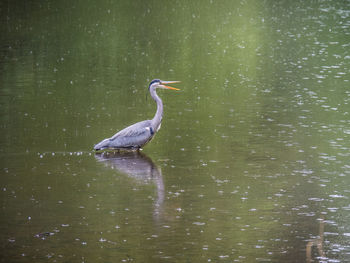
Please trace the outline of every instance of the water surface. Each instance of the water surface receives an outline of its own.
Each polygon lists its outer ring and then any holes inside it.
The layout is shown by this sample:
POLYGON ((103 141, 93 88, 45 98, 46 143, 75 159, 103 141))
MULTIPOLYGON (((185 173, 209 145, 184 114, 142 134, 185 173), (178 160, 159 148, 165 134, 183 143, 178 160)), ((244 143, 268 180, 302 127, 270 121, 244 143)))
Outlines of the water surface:
POLYGON ((1 262, 313 262, 350 262, 349 152, 350 147, 349 82, 350 55, 349 50, 350 5, 348 1, 324 1, 312 2, 296 1, 237 1, 171 2, 80 1, 69 3, 49 1, 32 3, 5 2, 1 4, 0 88, 1 130, 0 146, 1 166, 1 262), (94 144, 135 122, 151 118, 155 112, 155 104, 147 92, 148 83, 154 78, 169 80, 181 80, 180 92, 158 91, 164 103, 165 112, 161 130, 141 154, 108 154, 96 155, 91 151, 94 144))

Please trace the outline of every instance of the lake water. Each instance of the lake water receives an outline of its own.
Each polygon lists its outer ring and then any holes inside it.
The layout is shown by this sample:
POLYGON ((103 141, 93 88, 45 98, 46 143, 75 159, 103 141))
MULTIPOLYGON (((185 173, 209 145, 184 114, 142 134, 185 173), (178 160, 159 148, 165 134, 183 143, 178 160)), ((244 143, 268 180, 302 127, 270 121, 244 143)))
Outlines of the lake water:
POLYGON ((350 261, 350 1, 117 1, 50 1, 6 1, 1 3, 0 80, 1 232, 1 262, 345 262, 350 261), (148 84, 154 78, 182 81, 175 86, 182 91, 159 90, 158 95, 163 99, 165 111, 161 129, 152 142, 139 154, 95 154, 92 150, 94 144, 133 123, 153 117, 156 107, 148 92, 148 84))

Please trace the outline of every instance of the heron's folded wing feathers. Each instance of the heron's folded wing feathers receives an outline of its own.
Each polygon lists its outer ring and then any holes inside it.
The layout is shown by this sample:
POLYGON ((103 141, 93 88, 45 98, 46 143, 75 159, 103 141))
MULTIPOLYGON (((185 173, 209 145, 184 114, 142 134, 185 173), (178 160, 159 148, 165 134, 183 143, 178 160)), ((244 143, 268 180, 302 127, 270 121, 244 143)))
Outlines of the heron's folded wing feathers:
POLYGON ((149 129, 146 128, 150 128, 151 124, 149 120, 145 120, 134 124, 120 131, 110 138, 110 141, 112 141, 120 137, 136 137, 144 135, 145 133, 149 133, 149 129))

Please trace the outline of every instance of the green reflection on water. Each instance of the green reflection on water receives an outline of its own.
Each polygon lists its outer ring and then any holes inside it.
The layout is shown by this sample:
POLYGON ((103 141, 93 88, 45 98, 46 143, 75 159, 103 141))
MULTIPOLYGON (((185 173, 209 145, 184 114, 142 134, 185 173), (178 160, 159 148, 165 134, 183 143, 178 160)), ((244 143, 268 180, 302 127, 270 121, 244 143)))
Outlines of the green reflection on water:
MULTIPOLYGON (((2 166, 1 175, 2 194, 1 245, 5 260, 22 261, 29 259, 59 261, 167 261, 171 262, 234 261, 248 262, 261 261, 285 262, 306 261, 306 244, 318 234, 321 215, 326 219, 326 256, 330 259, 345 261, 349 251, 348 205, 349 105, 349 3, 345 1, 302 2, 238 1, 171 2, 149 1, 79 1, 72 3, 46 1, 34 3, 5 2, 1 4, 1 85, 0 89, 1 129, 0 150, 2 166), (148 82, 154 78, 181 80, 181 92, 175 94, 160 91, 165 107, 162 129, 144 151, 148 157, 140 158, 145 167, 138 170, 143 180, 134 179, 137 158, 125 163, 130 169, 120 169, 120 164, 99 162, 90 151, 95 143, 130 124, 153 117, 155 110, 154 102, 147 93, 148 82)), ((313 259, 319 255, 313 251, 313 259)))

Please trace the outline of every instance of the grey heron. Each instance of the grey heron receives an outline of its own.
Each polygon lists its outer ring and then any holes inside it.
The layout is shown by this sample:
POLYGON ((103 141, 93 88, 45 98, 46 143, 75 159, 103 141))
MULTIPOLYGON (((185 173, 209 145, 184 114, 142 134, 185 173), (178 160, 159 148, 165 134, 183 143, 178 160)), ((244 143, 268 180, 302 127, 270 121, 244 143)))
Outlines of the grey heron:
POLYGON ((155 79, 150 82, 149 87, 149 91, 152 97, 155 101, 157 105, 157 110, 152 120, 145 120, 134 124, 130 126, 125 128, 117 133, 111 137, 103 140, 94 146, 94 150, 101 151, 106 149, 117 150, 138 150, 146 144, 153 138, 155 134, 160 128, 162 119, 163 111, 163 105, 162 101, 156 92, 157 87, 158 88, 164 89, 179 90, 179 89, 172 87, 166 85, 173 83, 177 83, 180 81, 164 81, 157 79, 155 79))

